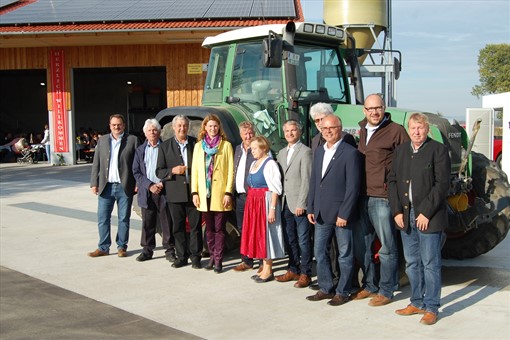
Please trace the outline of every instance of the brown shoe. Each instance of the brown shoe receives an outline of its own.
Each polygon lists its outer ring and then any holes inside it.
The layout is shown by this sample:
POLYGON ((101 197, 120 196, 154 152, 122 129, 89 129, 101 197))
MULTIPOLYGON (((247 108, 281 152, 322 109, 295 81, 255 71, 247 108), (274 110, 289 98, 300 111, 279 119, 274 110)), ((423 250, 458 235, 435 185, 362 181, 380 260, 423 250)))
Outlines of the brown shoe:
POLYGON ((285 274, 281 275, 279 275, 275 277, 276 281, 281 282, 297 281, 300 277, 300 275, 288 270, 285 274))
POLYGON ((408 306, 402 309, 399 309, 395 311, 396 314, 405 316, 410 315, 421 314, 425 314, 426 312, 425 310, 418 308, 412 305, 408 305, 408 306))
POLYGON ((349 297, 336 294, 329 302, 328 300, 328 305, 335 306, 339 306, 344 304, 348 302, 349 301, 349 297))
POLYGON ((359 300, 364 299, 369 297, 373 297, 377 295, 376 294, 369 291, 365 289, 363 289, 354 294, 352 300, 359 300))
POLYGON ((127 257, 127 253, 125 249, 121 248, 119 249, 118 250, 118 257, 127 257))
POLYGON ((432 325, 436 323, 437 321, 437 314, 436 314, 432 312, 425 312, 425 314, 419 322, 425 325, 432 325))
POLYGON ((389 304, 392 300, 380 294, 378 294, 370 300, 368 304, 370 306, 381 306, 389 304))
POLYGON ((329 294, 325 293, 320 290, 314 295, 306 297, 307 300, 312 301, 320 301, 326 299, 331 299, 336 295, 334 294, 329 294))
POLYGON ((311 277, 305 274, 301 274, 298 280, 294 285, 295 288, 303 288, 308 287, 311 283, 311 277))
POLYGON ((96 251, 90 252, 89 251, 88 256, 93 257, 95 257, 106 256, 110 254, 107 252, 102 251, 99 249, 94 250, 96 251))
POLYGON ((234 271, 239 272, 243 272, 247 270, 253 269, 253 266, 250 266, 245 263, 246 262, 241 262, 240 264, 233 268, 234 271))

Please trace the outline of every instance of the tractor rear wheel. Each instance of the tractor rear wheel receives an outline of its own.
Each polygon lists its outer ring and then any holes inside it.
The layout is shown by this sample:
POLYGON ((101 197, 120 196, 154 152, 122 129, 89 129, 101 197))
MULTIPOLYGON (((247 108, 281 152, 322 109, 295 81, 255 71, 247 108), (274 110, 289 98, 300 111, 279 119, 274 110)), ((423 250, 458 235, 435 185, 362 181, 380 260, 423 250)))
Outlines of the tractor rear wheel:
MULTIPOLYGON (((448 238, 442 250, 442 258, 451 258, 458 259, 473 258, 483 254, 491 250, 505 238, 510 228, 510 206, 506 206, 498 215, 494 216, 491 222, 482 224, 459 237, 458 235, 454 238, 448 238)), ((507 176, 495 162, 491 161, 481 154, 473 152, 472 155, 473 166, 472 177, 473 191, 476 197, 480 197, 486 202, 490 201, 494 202, 501 198, 510 197, 510 188, 507 176)))

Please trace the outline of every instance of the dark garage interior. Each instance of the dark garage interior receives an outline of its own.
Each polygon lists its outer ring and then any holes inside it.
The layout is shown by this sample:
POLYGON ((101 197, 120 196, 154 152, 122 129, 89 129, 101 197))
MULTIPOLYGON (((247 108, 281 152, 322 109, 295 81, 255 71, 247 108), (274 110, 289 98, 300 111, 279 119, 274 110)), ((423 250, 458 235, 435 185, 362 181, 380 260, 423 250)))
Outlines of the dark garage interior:
MULTIPOLYGON (((108 118, 110 114, 119 113, 124 115, 130 132, 140 134, 145 120, 156 115, 160 110, 166 107, 166 72, 165 67, 131 67, 129 68, 88 68, 74 69, 72 77, 74 82, 72 88, 74 100, 71 108, 74 112, 75 135, 82 129, 108 133, 108 118)), ((44 132, 44 124, 48 122, 48 115, 46 70, 40 70, 14 70, 0 71, 0 132, 3 136, 9 132, 14 135, 21 134, 29 138, 31 134, 36 135, 44 132)))

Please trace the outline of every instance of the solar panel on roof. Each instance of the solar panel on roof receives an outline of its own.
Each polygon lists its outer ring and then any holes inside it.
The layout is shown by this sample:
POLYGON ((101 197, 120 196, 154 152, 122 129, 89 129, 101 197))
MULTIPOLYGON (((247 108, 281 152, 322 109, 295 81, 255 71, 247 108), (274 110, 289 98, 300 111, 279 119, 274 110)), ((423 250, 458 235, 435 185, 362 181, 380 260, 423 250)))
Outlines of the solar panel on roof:
MULTIPOLYGON (((228 19, 274 17, 296 17, 294 0, 163 0, 39 0, 0 16, 0 25, 15 24, 40 24, 49 23, 118 21, 129 20, 133 21, 142 20, 176 20, 221 18, 228 19)), ((0 4, 14 2, 14 0, 0 0, 0 4)))
POLYGON ((0 0, 0 7, 3 7, 14 3, 18 1, 19 0, 0 0))

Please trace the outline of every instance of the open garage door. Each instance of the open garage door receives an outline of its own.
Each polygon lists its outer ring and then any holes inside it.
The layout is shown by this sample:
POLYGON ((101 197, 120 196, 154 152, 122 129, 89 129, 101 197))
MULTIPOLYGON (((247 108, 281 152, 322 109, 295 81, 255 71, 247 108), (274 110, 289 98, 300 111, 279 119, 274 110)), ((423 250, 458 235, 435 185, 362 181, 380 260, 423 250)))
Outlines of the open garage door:
POLYGON ((154 117, 162 109, 166 107, 166 67, 122 67, 118 68, 77 68, 73 70, 73 106, 75 126, 77 137, 82 130, 108 133, 108 117, 112 114, 122 114, 126 119, 126 129, 129 133, 143 136, 142 131, 143 124, 147 118, 154 117))

